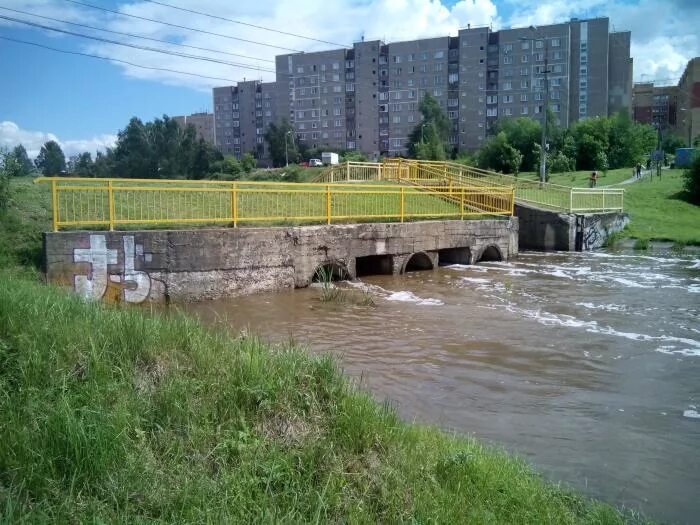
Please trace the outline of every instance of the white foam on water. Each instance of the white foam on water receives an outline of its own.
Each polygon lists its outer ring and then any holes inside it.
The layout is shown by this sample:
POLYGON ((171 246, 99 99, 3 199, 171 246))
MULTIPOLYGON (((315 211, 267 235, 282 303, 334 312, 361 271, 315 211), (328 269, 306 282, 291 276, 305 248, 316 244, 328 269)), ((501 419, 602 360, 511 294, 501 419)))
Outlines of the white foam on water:
POLYGON ((486 284, 492 282, 488 279, 483 278, 467 277, 462 277, 461 280, 463 281, 481 284, 486 284))
POLYGON ((668 257, 658 257, 642 255, 613 254, 604 252, 587 252, 587 255, 594 257, 604 258, 621 259, 640 259, 649 260, 662 263, 675 263, 684 262, 688 259, 674 258, 668 257))
POLYGON ((655 288, 652 286, 646 285, 620 277, 611 277, 609 280, 613 281, 628 287, 637 288, 655 288))
POLYGON ((608 304, 596 305, 592 303, 586 302, 581 303, 574 303, 578 306, 581 306, 588 309, 597 310, 602 310, 611 312, 616 311, 624 311, 627 309, 625 305, 608 304))
POLYGON ((694 419, 700 419, 700 412, 693 410, 687 409, 689 410, 684 410, 683 415, 684 417, 694 419))
POLYGON ((424 305, 439 306, 445 304, 441 300, 430 298, 421 298, 409 291, 400 291, 391 293, 386 299, 390 301, 411 302, 420 305, 424 305))
POLYGON ((692 261, 689 261, 693 264, 690 266, 686 267, 686 269, 700 269, 700 260, 696 260, 692 261))

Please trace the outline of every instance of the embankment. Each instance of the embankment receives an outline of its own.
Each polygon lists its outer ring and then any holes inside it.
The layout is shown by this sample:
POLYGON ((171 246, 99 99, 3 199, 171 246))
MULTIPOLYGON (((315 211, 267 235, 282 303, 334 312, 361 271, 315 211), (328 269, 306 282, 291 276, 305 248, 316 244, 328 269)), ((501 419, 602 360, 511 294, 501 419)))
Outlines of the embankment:
POLYGON ((403 423, 389 406, 378 404, 348 383, 329 358, 315 358, 292 346, 269 346, 256 339, 207 330, 186 316, 167 316, 134 308, 115 308, 84 301, 72 294, 0 272, 0 522, 310 522, 569 523, 620 523, 625 519, 610 506, 587 500, 542 481, 525 463, 470 439, 451 436, 432 428, 403 423))

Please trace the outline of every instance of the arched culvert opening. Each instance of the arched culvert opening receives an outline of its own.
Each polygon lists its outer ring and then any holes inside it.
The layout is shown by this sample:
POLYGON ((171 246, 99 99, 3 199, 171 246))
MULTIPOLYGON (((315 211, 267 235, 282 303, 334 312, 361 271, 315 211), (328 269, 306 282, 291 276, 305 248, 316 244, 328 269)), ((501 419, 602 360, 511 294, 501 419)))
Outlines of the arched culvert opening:
POLYGON ((356 273, 357 277, 373 275, 391 275, 393 272, 393 257, 390 255, 371 255, 373 256, 356 257, 356 273))
POLYGON ((424 252, 418 252, 411 255, 406 261, 403 268, 402 273, 410 272, 414 271, 431 270, 434 268, 433 262, 429 256, 424 252))
POLYGON ((328 262, 317 267, 312 278, 312 282, 333 282, 347 280, 349 276, 349 273, 343 264, 338 262, 328 262))
POLYGON ((502 254, 499 248, 494 245, 490 245, 482 251, 481 255, 477 262, 499 261, 503 260, 502 254))
POLYGON ((443 249, 438 251, 439 259, 439 265, 445 265, 458 264, 467 265, 471 264, 471 250, 465 246, 461 248, 455 248, 443 249))

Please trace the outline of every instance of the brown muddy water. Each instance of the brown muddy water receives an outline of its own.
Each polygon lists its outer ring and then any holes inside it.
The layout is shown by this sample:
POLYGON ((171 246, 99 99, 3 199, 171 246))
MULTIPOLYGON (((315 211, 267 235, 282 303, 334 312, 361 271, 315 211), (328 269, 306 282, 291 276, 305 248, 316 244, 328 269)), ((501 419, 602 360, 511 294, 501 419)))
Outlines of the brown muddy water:
POLYGON ((297 340, 315 352, 332 352, 346 372, 360 380, 379 400, 391 399, 404 419, 430 423, 490 441, 526 458, 545 476, 616 505, 640 510, 653 519, 681 523, 700 523, 700 257, 693 255, 590 252, 586 253, 524 253, 511 262, 446 267, 398 276, 370 276, 350 286, 367 288, 374 296, 375 307, 321 304, 318 287, 188 305, 183 308, 210 323, 227 323, 233 331, 249 330, 273 341, 297 340))

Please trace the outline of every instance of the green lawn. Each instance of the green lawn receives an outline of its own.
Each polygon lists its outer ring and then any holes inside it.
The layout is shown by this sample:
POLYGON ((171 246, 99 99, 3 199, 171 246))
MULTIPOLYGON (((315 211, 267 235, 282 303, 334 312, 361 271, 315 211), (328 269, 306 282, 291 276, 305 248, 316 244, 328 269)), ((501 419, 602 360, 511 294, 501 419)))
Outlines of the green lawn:
MULTIPOLYGON (((582 171, 576 171, 572 172, 551 174, 549 182, 555 184, 572 187, 576 187, 589 188, 590 169, 582 171)), ((606 186, 615 185, 632 177, 634 169, 630 168, 623 168, 608 170, 606 174, 600 171, 597 186, 606 186)), ((530 180, 539 180, 539 173, 531 172, 523 172, 518 176, 530 180)))
POLYGON ((625 209, 630 215, 631 223, 628 229, 629 235, 638 239, 651 240, 666 240, 684 244, 700 245, 700 206, 694 205, 682 199, 683 183, 683 170, 662 170, 661 177, 646 178, 641 181, 624 186, 625 190, 625 209))
POLYGON ((433 428, 402 422, 393 410, 354 388, 338 371, 331 358, 315 358, 290 345, 271 346, 251 337, 234 337, 206 328, 189 318, 87 303, 77 296, 0 271, 0 523, 448 523, 617 524, 634 518, 543 481, 526 463, 469 438, 455 437, 433 428))

